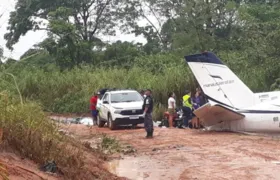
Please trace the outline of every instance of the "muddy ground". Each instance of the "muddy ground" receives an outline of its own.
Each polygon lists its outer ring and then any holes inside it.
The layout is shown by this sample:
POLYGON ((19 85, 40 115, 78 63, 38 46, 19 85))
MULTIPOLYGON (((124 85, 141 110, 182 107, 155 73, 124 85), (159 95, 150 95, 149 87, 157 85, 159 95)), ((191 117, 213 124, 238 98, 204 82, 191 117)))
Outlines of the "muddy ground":
MULTIPOLYGON (((123 146, 131 145, 135 151, 127 153, 120 152, 108 155, 108 161, 104 162, 103 166, 112 173, 118 176, 134 180, 158 180, 189 180, 187 179, 210 180, 234 179, 243 180, 252 179, 256 180, 275 179, 280 179, 280 141, 279 136, 248 135, 224 132, 208 132, 200 130, 180 129, 155 128, 154 139, 145 139, 145 133, 143 127, 139 126, 136 130, 128 127, 123 127, 118 130, 112 131, 105 127, 101 128, 94 127, 90 128, 84 125, 71 124, 63 126, 63 130, 69 135, 91 144, 94 149, 100 138, 100 134, 106 134, 107 136, 116 138, 123 146)), ((8 169, 10 175, 10 179, 62 179, 62 177, 41 172, 36 164, 29 160, 20 158, 14 154, 2 152, 0 155, 0 159, 8 169)), ((87 158, 91 159, 91 155, 87 153, 87 158)))
POLYGON ((8 173, 9 177, 10 180, 28 180, 26 179, 35 180, 40 180, 44 179, 53 180, 58 180, 62 178, 58 176, 57 175, 45 173, 39 170, 37 165, 33 162, 29 160, 21 158, 21 157, 12 153, 5 152, 1 152, 0 155, 0 162, 6 169, 8 173))
POLYGON ((105 165, 109 171, 119 176, 125 177, 136 180, 144 179, 179 180, 197 179, 201 180, 212 179, 218 180, 227 179, 249 180, 248 179, 260 180, 271 179, 280 179, 280 143, 279 138, 270 136, 266 137, 223 132, 206 132, 201 130, 179 129, 155 128, 154 139, 144 139, 145 134, 144 129, 140 128, 135 129, 125 128, 118 130, 112 131, 106 128, 89 128, 83 125, 71 125, 66 129, 77 136, 82 140, 90 141, 90 134, 104 133, 110 136, 115 137, 122 143, 131 145, 138 151, 132 154, 123 155, 110 161, 105 165))

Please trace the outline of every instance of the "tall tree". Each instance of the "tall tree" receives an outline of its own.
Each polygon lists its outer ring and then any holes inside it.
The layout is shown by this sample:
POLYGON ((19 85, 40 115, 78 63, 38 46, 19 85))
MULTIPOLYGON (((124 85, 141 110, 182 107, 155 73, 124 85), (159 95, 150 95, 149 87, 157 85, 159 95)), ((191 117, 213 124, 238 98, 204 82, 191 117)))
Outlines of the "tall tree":
POLYGON ((169 20, 166 25, 167 27, 163 29, 163 33, 168 41, 172 40, 175 46, 175 48, 180 47, 179 48, 193 44, 192 47, 198 50, 209 50, 216 51, 219 45, 217 41, 221 38, 229 40, 232 35, 232 29, 239 24, 237 11, 239 7, 239 2, 233 1, 228 1, 212 0, 211 2, 208 0, 193 0, 189 1, 185 0, 180 1, 171 1, 161 5, 164 9, 163 10, 167 16, 169 20), (170 26, 174 28, 170 33, 170 26))
POLYGON ((161 51, 165 51, 166 49, 166 45, 163 38, 162 39, 161 30, 162 26, 166 20, 166 16, 161 16, 157 8, 158 8, 157 4, 155 2, 162 1, 160 0, 130 0, 128 6, 127 4, 126 10, 124 16, 127 23, 123 24, 122 28, 121 28, 123 32, 134 33, 136 36, 143 35, 147 42, 144 47, 145 52, 149 54, 157 53, 161 51))
POLYGON ((280 67, 279 59, 280 53, 280 14, 279 10, 280 6, 279 2, 273 1, 256 1, 248 3, 242 10, 242 16, 244 24, 243 31, 245 35, 241 36, 243 47, 243 52, 246 52, 248 55, 248 64, 249 62, 252 68, 254 66, 258 68, 260 73, 263 72, 264 79, 268 87, 278 78, 280 77, 279 69, 280 67))
POLYGON ((118 41, 107 46, 106 49, 103 53, 103 60, 109 62, 111 62, 112 65, 125 66, 125 65, 129 67, 132 65, 136 57, 138 57, 145 54, 144 53, 142 48, 142 44, 135 44, 128 42, 124 42, 118 41))
POLYGON ((116 27, 119 25, 123 16, 126 12, 124 12, 128 4, 126 4, 127 0, 18 0, 15 11, 10 14, 9 26, 8 28, 9 32, 4 36, 7 41, 6 47, 12 49, 14 44, 18 42, 19 38, 31 30, 47 30, 49 34, 49 39, 42 44, 48 49, 50 53, 58 57, 57 60, 59 65, 63 66, 71 66, 78 65, 84 62, 91 62, 93 58, 92 50, 102 42, 98 37, 101 35, 114 35, 116 27))
MULTIPOLYGON (((164 0, 145 0, 137 2, 134 8, 137 10, 137 14, 136 18, 145 18, 149 23, 145 26, 141 26, 136 23, 134 26, 134 31, 136 35, 143 34, 146 38, 148 42, 147 45, 152 44, 149 48, 158 46, 161 50, 181 49, 187 47, 187 51, 191 50, 217 50, 217 48, 224 48, 225 45, 220 45, 219 39, 224 39, 228 41, 234 36, 233 30, 240 27, 238 16, 238 11, 241 1, 239 0, 226 1, 214 0, 172 0, 168 1, 164 0), (149 19, 155 20, 153 22, 149 19)), ((226 46, 230 46, 229 42, 226 46)))

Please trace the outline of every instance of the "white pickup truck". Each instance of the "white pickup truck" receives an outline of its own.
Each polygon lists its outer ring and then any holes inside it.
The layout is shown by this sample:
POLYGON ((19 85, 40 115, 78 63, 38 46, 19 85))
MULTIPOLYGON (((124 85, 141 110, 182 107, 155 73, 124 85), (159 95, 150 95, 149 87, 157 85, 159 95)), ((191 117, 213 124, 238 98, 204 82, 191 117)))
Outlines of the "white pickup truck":
POLYGON ((102 98, 98 103, 99 109, 99 114, 97 119, 97 123, 98 127, 103 127, 107 121, 108 127, 112 130, 113 130, 119 125, 132 125, 137 126, 135 125, 144 123, 143 110, 142 111, 143 101, 143 97, 137 91, 133 90, 114 90, 110 91, 107 91, 102 98))

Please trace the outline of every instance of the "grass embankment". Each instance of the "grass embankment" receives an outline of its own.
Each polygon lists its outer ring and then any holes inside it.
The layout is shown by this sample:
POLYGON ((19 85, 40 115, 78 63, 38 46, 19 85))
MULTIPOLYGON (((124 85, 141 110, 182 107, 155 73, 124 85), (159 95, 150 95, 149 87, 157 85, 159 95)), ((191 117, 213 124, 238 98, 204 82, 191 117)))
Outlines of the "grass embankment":
MULTIPOLYGON (((67 179, 98 179, 115 178, 101 167, 102 161, 100 154, 100 152, 91 152, 93 159, 88 159, 85 155, 88 150, 79 142, 69 137, 59 134, 57 125, 48 119, 38 104, 32 103, 26 103, 22 104, 17 102, 17 100, 12 98, 6 93, 0 93, 0 127, 3 131, 3 137, 2 148, 14 150, 22 156, 30 159, 41 165, 42 165, 49 161, 55 161, 60 173, 67 179)), ((6 174, 0 163, 0 176, 6 174)))

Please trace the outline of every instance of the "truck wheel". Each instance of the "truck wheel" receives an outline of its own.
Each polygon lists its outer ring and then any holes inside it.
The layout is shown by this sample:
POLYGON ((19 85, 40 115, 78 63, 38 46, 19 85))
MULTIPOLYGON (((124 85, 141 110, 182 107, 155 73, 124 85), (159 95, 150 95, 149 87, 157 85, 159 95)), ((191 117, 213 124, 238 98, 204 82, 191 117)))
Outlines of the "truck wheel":
POLYGON ((104 127, 105 123, 103 120, 102 122, 99 115, 97 118, 97 123, 98 127, 104 127))
POLYGON ((115 123, 112 119, 111 115, 108 115, 108 125, 109 129, 114 130, 116 128, 115 123))

